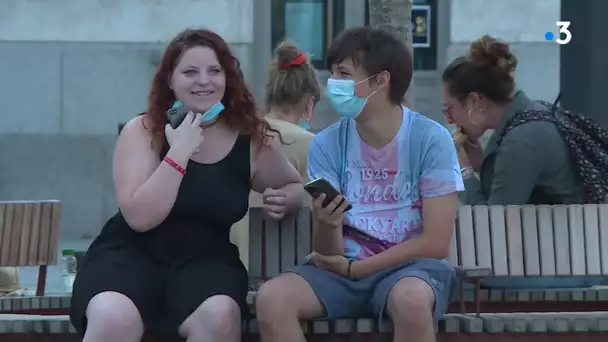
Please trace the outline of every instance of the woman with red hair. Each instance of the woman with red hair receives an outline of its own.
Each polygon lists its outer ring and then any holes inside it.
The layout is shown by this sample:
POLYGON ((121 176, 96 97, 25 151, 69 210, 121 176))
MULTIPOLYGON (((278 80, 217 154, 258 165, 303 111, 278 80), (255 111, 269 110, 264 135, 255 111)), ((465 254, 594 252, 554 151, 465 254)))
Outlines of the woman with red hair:
POLYGON ((301 203, 302 179, 283 154, 280 135, 257 116, 253 97, 246 87, 238 60, 231 54, 225 41, 213 32, 202 30, 186 30, 173 39, 165 52, 152 84, 147 112, 131 120, 122 130, 115 149, 113 174, 120 211, 108 221, 87 252, 76 277, 72 299, 71 321, 87 342, 113 341, 140 341, 145 329, 151 328, 159 332, 178 333, 189 341, 240 341, 242 314, 245 309, 248 284, 246 269, 240 260, 238 249, 229 240, 230 227, 247 213, 250 189, 264 193, 264 206, 270 216, 278 219, 301 203), (183 106, 192 110, 181 123, 168 124, 167 111, 173 107, 183 106))

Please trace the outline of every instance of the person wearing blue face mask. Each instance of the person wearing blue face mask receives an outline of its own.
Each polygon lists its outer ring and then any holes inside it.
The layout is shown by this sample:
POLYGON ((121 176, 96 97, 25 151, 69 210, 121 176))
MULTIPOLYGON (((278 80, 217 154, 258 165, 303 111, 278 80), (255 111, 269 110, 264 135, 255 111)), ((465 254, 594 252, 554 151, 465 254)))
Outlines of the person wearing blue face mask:
POLYGON ((388 32, 367 27, 355 27, 342 32, 328 48, 326 64, 332 73, 327 85, 327 96, 332 106, 342 119, 315 135, 309 146, 308 165, 309 179, 323 178, 342 194, 324 206, 325 193, 313 201, 313 252, 305 265, 298 266, 264 283, 256 294, 256 312, 263 341, 304 341, 299 322, 324 317, 328 319, 348 318, 370 315, 379 318, 386 314, 394 323, 394 341, 435 342, 435 325, 447 308, 450 298, 457 286, 455 269, 446 259, 450 249, 457 203, 457 193, 464 188, 455 147, 450 132, 440 124, 402 105, 404 96, 412 79, 412 55, 403 42, 388 32))

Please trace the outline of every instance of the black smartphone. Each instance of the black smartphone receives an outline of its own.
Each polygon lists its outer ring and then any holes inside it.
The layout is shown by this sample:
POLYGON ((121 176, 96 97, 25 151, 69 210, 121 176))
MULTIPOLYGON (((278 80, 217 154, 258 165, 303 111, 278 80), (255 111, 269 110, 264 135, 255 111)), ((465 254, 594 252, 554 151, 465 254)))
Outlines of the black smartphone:
POLYGON ((167 114, 169 122, 172 128, 175 129, 182 123, 186 116, 186 115, 192 110, 187 107, 183 105, 180 106, 175 108, 173 108, 167 111, 167 114))
MULTIPOLYGON (((339 191, 334 188, 328 181, 322 178, 318 178, 309 182, 304 185, 304 189, 315 199, 319 197, 322 193, 326 193, 326 198, 322 204, 324 208, 331 202, 335 199, 335 197, 340 195, 339 191)), ((352 205, 349 204, 345 211, 352 209, 352 205)), ((344 198, 340 204, 342 204, 345 199, 344 198)))

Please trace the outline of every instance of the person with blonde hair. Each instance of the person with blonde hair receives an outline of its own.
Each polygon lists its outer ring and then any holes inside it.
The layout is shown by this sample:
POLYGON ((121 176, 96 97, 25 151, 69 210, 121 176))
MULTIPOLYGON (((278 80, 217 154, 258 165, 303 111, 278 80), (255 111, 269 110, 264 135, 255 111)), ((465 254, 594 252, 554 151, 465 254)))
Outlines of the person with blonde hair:
MULTIPOLYGON (((320 88, 317 78, 317 74, 305 54, 301 51, 290 41, 283 41, 276 48, 269 68, 268 81, 266 85, 266 104, 267 114, 265 118, 271 127, 281 134, 282 145, 285 155, 304 180, 308 181, 307 170, 307 159, 309 143, 315 135, 308 131, 310 121, 312 121, 314 111, 320 97, 320 88)), ((231 239, 239 248, 241 260, 248 266, 249 246, 249 218, 247 214, 243 219, 235 224, 231 233, 231 239)), ((269 207, 263 202, 261 194, 251 191, 249 203, 251 208, 262 207, 269 207)), ((305 196, 301 205, 308 208, 311 203, 309 196, 305 196)))
POLYGON ((306 165, 307 161, 308 145, 314 134, 308 131, 310 128, 309 123, 313 118, 315 107, 320 97, 320 88, 316 72, 305 55, 291 41, 284 41, 275 48, 274 57, 271 63, 268 81, 266 85, 266 105, 268 113, 266 118, 270 125, 281 133, 284 142, 283 146, 290 161, 299 172, 303 179, 307 179, 306 165))

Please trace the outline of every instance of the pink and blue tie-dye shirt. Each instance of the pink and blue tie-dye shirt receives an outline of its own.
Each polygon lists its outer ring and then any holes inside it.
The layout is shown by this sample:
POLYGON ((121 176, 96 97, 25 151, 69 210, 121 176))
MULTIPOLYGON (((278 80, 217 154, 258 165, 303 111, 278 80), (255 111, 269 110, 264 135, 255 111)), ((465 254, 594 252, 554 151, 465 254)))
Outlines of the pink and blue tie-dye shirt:
POLYGON ((346 214, 344 224, 345 256, 349 258, 363 259, 381 252, 395 245, 419 235, 422 231, 421 198, 435 197, 464 190, 457 156, 451 135, 442 125, 422 115, 404 107, 402 124, 396 137, 387 145, 380 149, 375 149, 366 144, 358 135, 355 121, 348 119, 343 119, 330 126, 315 136, 310 144, 308 160, 308 173, 310 179, 325 178, 346 197, 354 207, 346 214))

